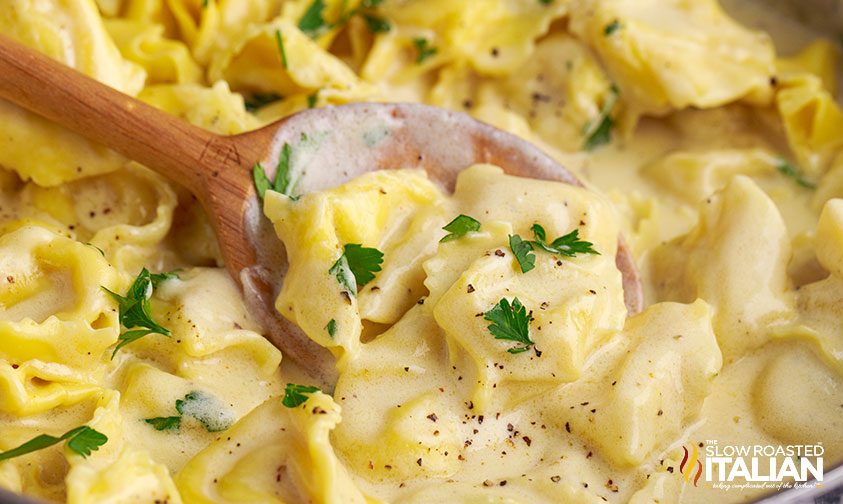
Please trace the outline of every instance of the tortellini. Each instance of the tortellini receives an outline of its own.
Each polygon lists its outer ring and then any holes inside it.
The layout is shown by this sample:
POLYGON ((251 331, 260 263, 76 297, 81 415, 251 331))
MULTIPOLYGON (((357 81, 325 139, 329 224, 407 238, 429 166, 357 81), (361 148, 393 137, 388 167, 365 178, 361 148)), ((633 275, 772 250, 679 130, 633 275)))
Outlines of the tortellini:
POLYGON ((773 43, 766 34, 749 30, 733 21, 714 0, 683 1, 629 0, 596 1, 582 0, 572 10, 572 31, 584 39, 600 56, 634 113, 660 114, 690 106, 713 107, 737 100, 758 104, 769 104, 773 94, 770 80, 775 74, 773 43))
POLYGON ((652 259, 652 266, 662 281, 658 289, 660 299, 688 302, 700 297, 714 306, 713 324, 725 361, 734 359, 746 351, 761 345, 769 339, 767 326, 786 323, 794 317, 794 301, 789 289, 786 268, 790 255, 790 244, 780 214, 768 197, 749 179, 743 176, 735 176, 723 190, 708 198, 700 204, 700 221, 692 231, 657 249, 652 259))
POLYGON ((348 358, 354 358, 359 351, 364 320, 382 324, 394 323, 423 294, 421 260, 435 251, 435 238, 445 235, 439 228, 446 223, 446 204, 443 194, 419 171, 395 172, 381 171, 364 175, 345 185, 324 192, 306 194, 296 201, 275 191, 266 193, 265 210, 286 247, 290 267, 276 304, 278 311, 301 327, 310 338, 348 358), (378 249, 394 258, 385 264, 376 281, 364 286, 344 286, 330 271, 343 255, 348 244, 378 249), (313 311, 314 301, 331 309, 313 311), (327 328, 332 319, 336 327, 333 335, 327 328))

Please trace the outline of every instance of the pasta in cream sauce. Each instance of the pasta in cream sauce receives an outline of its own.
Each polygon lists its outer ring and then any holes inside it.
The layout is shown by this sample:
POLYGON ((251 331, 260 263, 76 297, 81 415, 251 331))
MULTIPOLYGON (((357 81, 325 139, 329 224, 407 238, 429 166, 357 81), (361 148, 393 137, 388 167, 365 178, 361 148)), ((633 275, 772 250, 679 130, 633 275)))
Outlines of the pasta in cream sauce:
MULTIPOLYGON (((536 144, 579 177, 587 188, 511 177, 492 165, 465 166, 451 195, 414 170, 372 172, 339 187, 303 195, 266 191, 263 210, 287 248, 290 268, 275 307, 338 358, 339 381, 333 390, 313 390, 312 379, 269 342, 224 267, 209 221, 195 198, 173 181, 0 99, 0 488, 48 501, 189 503, 666 502, 745 501, 776 488, 740 484, 751 478, 739 474, 727 491, 701 469, 716 446, 821 446, 822 471, 843 461, 843 113, 837 99, 839 45, 835 40, 757 2, 653 0, 0 0, 0 31, 123 92, 218 134, 243 133, 304 109, 368 101, 419 102, 464 112, 536 144), (171 333, 152 332, 127 342, 123 300, 147 271, 148 316, 171 333), (623 234, 643 275, 645 310, 628 314, 614 255, 623 234), (84 425, 108 438, 86 456, 65 442, 5 460, 2 455, 45 433, 57 437, 84 425), (494 310, 515 317, 517 300, 530 336, 519 342, 493 337, 494 310), (383 253, 367 282, 349 264, 349 244, 383 253), (549 245, 573 231, 595 251, 567 255, 549 245), (461 214, 478 223, 443 242, 449 223, 461 214)), ((761 468, 783 463, 783 456, 761 455, 761 468)), ((795 470, 818 457, 790 457, 795 470)))

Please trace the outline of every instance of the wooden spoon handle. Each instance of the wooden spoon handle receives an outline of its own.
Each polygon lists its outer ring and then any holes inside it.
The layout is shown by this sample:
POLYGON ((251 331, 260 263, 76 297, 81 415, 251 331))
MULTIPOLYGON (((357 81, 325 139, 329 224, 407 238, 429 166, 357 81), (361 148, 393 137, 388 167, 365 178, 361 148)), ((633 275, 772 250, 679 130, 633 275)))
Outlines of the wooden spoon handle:
POLYGON ((191 189, 199 197, 204 195, 205 189, 200 160, 211 145, 221 138, 120 92, 62 64, 0 33, 0 96, 22 107, 52 120, 66 128, 106 146, 131 159, 136 160, 191 189))

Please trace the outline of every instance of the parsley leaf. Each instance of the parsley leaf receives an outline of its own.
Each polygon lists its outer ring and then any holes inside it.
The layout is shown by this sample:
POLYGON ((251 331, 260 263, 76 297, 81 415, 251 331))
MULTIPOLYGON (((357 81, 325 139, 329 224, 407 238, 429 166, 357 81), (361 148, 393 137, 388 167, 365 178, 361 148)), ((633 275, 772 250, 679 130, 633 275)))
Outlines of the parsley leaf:
POLYGON ((283 99, 283 97, 276 93, 268 93, 266 94, 256 93, 244 98, 244 104, 246 111, 252 112, 270 103, 283 99))
POLYGON ((312 109, 315 108, 317 102, 318 96, 318 89, 317 91, 307 96, 307 99, 308 109, 312 109))
POLYGON ((328 333, 332 339, 335 335, 337 328, 337 324, 335 319, 331 319, 325 327, 325 329, 328 333))
POLYGON ((522 240, 519 235, 510 235, 509 240, 510 248, 519 263, 522 273, 526 273, 535 268, 535 256, 532 252, 533 248, 530 242, 522 240))
POLYGON ((775 165, 777 170, 784 175, 793 178, 798 185, 809 189, 816 189, 816 183, 804 177, 802 173, 787 161, 782 158, 778 158, 775 165))
POLYGON ((552 254, 558 254, 569 257, 573 257, 579 253, 586 253, 600 255, 600 253, 593 249, 593 243, 578 239, 578 228, 565 235, 556 239, 550 245, 546 241, 546 234, 544 229, 540 224, 535 224, 530 228, 533 232, 535 240, 529 243, 552 254))
POLYGON ((375 248, 371 248, 363 247, 359 244, 347 244, 344 248, 344 254, 347 259, 349 267, 356 280, 357 285, 362 286, 375 278, 374 272, 382 271, 381 265, 383 261, 383 253, 375 248))
POLYGON ((481 228, 481 223, 472 217, 462 214, 461 214, 441 229, 443 229, 451 233, 441 238, 440 243, 450 241, 462 236, 471 231, 477 231, 481 228))
POLYGON ((388 20, 374 15, 368 14, 364 14, 363 16, 369 30, 373 33, 383 33, 391 31, 391 25, 388 20))
POLYGON ((584 125, 583 131, 583 135, 586 139, 584 145, 584 149, 589 151, 594 149, 609 142, 611 138, 611 129, 615 122, 610 113, 616 102, 619 92, 618 88, 612 84, 610 92, 597 116, 584 125))
POLYGON ((107 436, 87 426, 83 426, 74 430, 72 435, 65 434, 64 438, 68 439, 68 447, 73 451, 85 458, 93 451, 97 451, 99 447, 105 444, 108 440, 107 436))
POLYGON ((347 256, 343 253, 339 259, 335 262, 329 270, 329 274, 334 275, 341 286, 343 286, 349 294, 353 297, 357 295, 357 284, 354 276, 349 266, 347 256))
POLYGON ((182 417, 185 415, 193 417, 203 425, 208 432, 218 432, 228 429, 235 420, 234 414, 212 395, 199 391, 192 391, 182 398, 175 401, 175 407, 178 415, 145 419, 144 421, 159 431, 180 431, 182 417))
POLYGON ((326 7, 324 0, 315 0, 310 6, 300 20, 298 24, 299 29, 313 39, 316 38, 326 31, 343 26, 350 19, 356 15, 361 15, 364 19, 371 33, 388 32, 392 29, 389 21, 366 11, 378 7, 384 0, 362 0, 361 7, 346 11, 345 8, 346 1, 343 2, 343 11, 335 23, 328 23, 323 16, 323 12, 326 7))
POLYGON ((301 385, 290 383, 288 383, 285 390, 285 394, 282 400, 283 405, 289 408, 294 408, 302 404, 308 400, 307 395, 320 391, 319 387, 301 385))
POLYGON ((182 399, 176 401, 176 409, 182 416, 186 415, 194 418, 202 424, 208 432, 217 432, 226 430, 232 425, 235 419, 233 413, 229 410, 214 396, 198 390, 189 393, 182 399))
POLYGON ((154 288, 162 281, 171 278, 178 278, 175 273, 162 273, 153 275, 144 267, 125 296, 121 296, 104 287, 101 287, 118 302, 120 324, 127 329, 139 328, 138 329, 122 332, 118 339, 118 343, 113 352, 112 360, 120 348, 148 334, 156 333, 171 337, 171 332, 153 320, 150 314, 150 299, 154 288))
POLYGON ((282 35, 280 29, 275 29, 275 36, 276 40, 279 50, 282 62, 283 68, 286 69, 288 68, 288 63, 286 53, 284 47, 282 35))
POLYGON ((510 348, 506 350, 512 354, 524 352, 535 344, 529 337, 529 324, 531 317, 527 313, 526 309, 516 296, 513 300, 511 306, 507 299, 503 298, 490 310, 484 313, 484 319, 493 323, 487 327, 495 339, 514 341, 526 346, 510 348))
POLYGON ((299 21, 298 28, 311 38, 315 38, 325 31, 330 28, 323 17, 322 13, 326 6, 323 0, 314 0, 314 1, 299 21))
POLYGON ((153 289, 157 289, 160 283, 166 280, 179 278, 177 272, 181 271, 180 269, 169 272, 165 272, 154 274, 150 274, 150 278, 152 282, 153 289))
POLYGON ((290 196, 291 186, 292 180, 290 170, 290 162, 292 150, 289 144, 285 142, 280 154, 276 169, 276 174, 274 184, 274 190, 283 194, 290 196))
POLYGON ((273 188, 273 186, 266 174, 260 161, 253 166, 253 177, 256 190, 260 198, 263 199, 266 191, 273 188))
POLYGON ((362 286, 375 278, 374 272, 382 271, 381 264, 383 260, 383 253, 375 248, 363 247, 359 244, 345 244, 344 252, 329 270, 329 274, 335 275, 339 283, 353 296, 357 295, 357 286, 362 286))
POLYGON ((615 19, 615 20, 608 24, 604 28, 604 35, 607 36, 622 28, 622 25, 619 20, 615 19))
POLYGON ((430 57, 434 55, 438 52, 438 49, 429 45, 429 41, 424 38, 414 38, 413 43, 417 51, 417 56, 415 61, 418 65, 423 62, 430 57))
POLYGON ((85 458, 93 451, 98 450, 100 446, 106 443, 108 439, 105 435, 87 426, 81 426, 73 429, 58 437, 42 434, 23 444, 13 449, 0 453, 0 461, 9 459, 46 448, 65 440, 68 440, 67 446, 73 451, 85 458))
POLYGON ((176 415, 178 416, 161 417, 145 419, 144 421, 152 426, 159 431, 179 431, 181 423, 181 415, 176 415))
POLYGON ((276 169, 275 180, 271 182, 265 172, 260 162, 256 163, 253 168, 253 177, 256 190, 260 198, 264 199, 266 190, 272 190, 286 195, 294 199, 291 193, 292 189, 292 177, 290 171, 290 164, 292 149, 289 144, 285 142, 280 154, 276 169))

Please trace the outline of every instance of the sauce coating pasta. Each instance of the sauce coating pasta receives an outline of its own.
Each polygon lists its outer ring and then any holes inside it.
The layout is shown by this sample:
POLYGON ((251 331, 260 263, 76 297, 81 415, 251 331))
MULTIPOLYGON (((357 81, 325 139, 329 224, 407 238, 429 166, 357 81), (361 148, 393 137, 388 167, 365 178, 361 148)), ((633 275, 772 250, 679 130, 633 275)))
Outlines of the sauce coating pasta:
MULTIPOLYGON (((332 189, 300 195, 266 191, 263 209, 286 248, 290 267, 275 307, 338 358, 339 380, 333 390, 315 390, 311 379, 269 343, 224 267, 208 220, 196 200, 176 183, 0 99, 0 488, 50 501, 203 503, 696 502, 749 500, 774 490, 777 479, 803 481, 843 461, 843 112, 837 100, 838 47, 833 40, 758 2, 696 0, 0 0, 0 31, 123 92, 219 134, 238 134, 307 108, 366 101, 420 102, 461 111, 535 143, 582 179, 589 189, 507 176, 491 165, 467 166, 449 195, 416 170, 374 172, 332 189), (625 236, 642 272, 647 308, 628 315, 615 258, 618 234, 625 236), (108 439, 87 455, 65 441, 9 459, 1 455, 45 433, 55 437, 87 425, 108 439), (762 474, 793 465, 764 485, 750 485, 758 468, 733 474, 735 459, 713 472, 702 470, 727 447, 772 447, 756 457, 762 474), (776 449, 808 446, 823 453, 777 454, 776 449), (127 315, 130 301, 147 310, 139 322, 127 315)), ((376 128, 360 133, 373 144, 389 133, 376 128)), ((291 163, 306 163, 306 150, 292 145, 291 163)), ((301 140, 315 145, 325 130, 301 140)))

